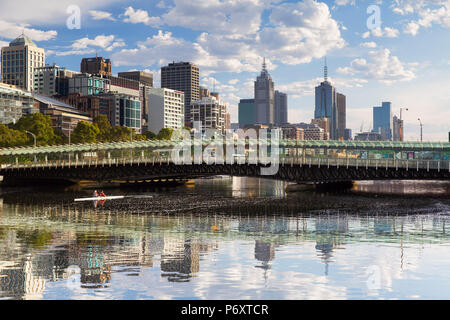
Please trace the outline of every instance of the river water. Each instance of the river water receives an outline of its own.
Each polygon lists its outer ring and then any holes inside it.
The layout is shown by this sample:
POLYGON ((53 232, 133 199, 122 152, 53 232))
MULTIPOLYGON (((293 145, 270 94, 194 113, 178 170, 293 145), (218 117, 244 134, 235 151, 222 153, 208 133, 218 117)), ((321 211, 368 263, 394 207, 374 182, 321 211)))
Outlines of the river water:
POLYGON ((90 197, 93 190, 77 188, 57 189, 28 188, 0 190, 0 299, 296 299, 450 299, 450 183, 436 182, 361 182, 350 190, 321 191, 270 180, 220 177, 213 179, 201 179, 187 185, 168 188, 129 188, 104 190, 109 195, 126 195, 125 199, 107 201, 103 203, 74 202, 75 198, 90 197))

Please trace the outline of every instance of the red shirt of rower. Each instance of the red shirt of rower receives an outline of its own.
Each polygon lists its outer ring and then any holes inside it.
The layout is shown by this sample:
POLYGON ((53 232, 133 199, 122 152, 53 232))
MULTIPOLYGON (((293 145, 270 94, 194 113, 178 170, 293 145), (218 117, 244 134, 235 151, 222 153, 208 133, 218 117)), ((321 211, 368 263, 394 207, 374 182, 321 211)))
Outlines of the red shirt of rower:
POLYGON ((106 197, 105 193, 102 191, 99 196, 102 197, 106 197))

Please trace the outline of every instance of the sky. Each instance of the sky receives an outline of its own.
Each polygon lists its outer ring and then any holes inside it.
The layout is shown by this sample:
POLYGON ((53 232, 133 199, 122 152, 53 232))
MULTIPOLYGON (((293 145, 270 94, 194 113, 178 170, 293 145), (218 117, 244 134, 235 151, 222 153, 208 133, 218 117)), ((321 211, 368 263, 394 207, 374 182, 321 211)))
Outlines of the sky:
POLYGON ((393 113, 398 116, 403 107, 402 117, 405 121, 405 140, 420 140, 419 117, 423 125, 423 141, 447 141, 450 128, 450 56, 450 0, 314 0, 292 1, 270 0, 97 0, 0 1, 0 46, 4 46, 23 32, 46 50, 46 61, 79 72, 81 58, 98 55, 112 60, 114 74, 130 70, 145 70, 153 73, 156 87, 160 85, 160 67, 174 61, 192 61, 200 67, 200 84, 218 92, 228 104, 232 122, 237 122, 239 99, 253 98, 254 82, 260 72, 264 56, 275 84, 275 89, 288 94, 288 119, 291 123, 310 122, 314 114, 314 89, 323 79, 324 58, 327 57, 329 80, 347 99, 347 126, 355 132, 372 130, 372 108, 386 101, 392 102, 393 113))

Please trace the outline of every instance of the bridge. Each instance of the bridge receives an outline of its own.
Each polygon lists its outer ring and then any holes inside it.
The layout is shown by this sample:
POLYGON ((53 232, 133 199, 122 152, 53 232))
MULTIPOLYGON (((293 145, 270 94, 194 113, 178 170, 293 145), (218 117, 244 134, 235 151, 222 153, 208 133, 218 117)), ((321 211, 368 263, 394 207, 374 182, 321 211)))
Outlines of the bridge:
MULTIPOLYGON (((225 161, 212 162, 192 157, 192 161, 185 161, 181 164, 172 159, 172 150, 183 141, 157 140, 88 144, 78 144, 51 146, 10 148, 0 149, 0 174, 3 178, 3 185, 17 185, 34 183, 80 181, 86 180, 102 182, 146 183, 160 181, 182 181, 199 177, 221 175, 259 177, 302 183, 334 183, 364 180, 450 180, 450 143, 430 142, 346 141, 318 141, 280 140, 278 145, 279 157, 278 169, 274 175, 261 175, 261 169, 271 167, 273 161, 250 160, 249 151, 260 148, 263 143, 271 150, 271 139, 254 141, 247 139, 242 141, 236 140, 234 147, 240 143, 245 145, 245 154, 234 157, 232 163, 225 161)), ((204 140, 193 146, 200 147, 203 153, 210 144, 212 140, 204 140)))

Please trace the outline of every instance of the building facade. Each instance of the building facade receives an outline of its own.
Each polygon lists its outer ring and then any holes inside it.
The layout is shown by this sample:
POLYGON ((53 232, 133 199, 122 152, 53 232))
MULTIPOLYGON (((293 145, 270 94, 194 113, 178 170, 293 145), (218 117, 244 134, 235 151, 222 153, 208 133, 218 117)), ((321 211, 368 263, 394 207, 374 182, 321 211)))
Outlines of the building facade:
POLYGON ((192 127, 192 125, 189 121, 191 117, 191 103, 200 99, 199 70, 199 69, 195 64, 188 62, 180 62, 176 63, 174 62, 166 66, 161 68, 161 87, 183 92, 185 95, 185 125, 192 127))
POLYGON ((192 102, 191 107, 191 124, 200 120, 203 130, 208 129, 215 129, 219 130, 223 133, 225 133, 226 127, 226 121, 227 105, 224 101, 216 99, 213 95, 209 97, 205 97, 200 100, 192 102))
POLYGON ((111 60, 109 59, 105 59, 102 57, 95 57, 91 58, 84 58, 82 59, 80 69, 81 73, 87 73, 95 75, 112 75, 111 60))
POLYGON ((275 112, 274 110, 275 116, 274 123, 279 126, 284 125, 288 123, 288 99, 287 94, 281 92, 276 90, 275 93, 274 104, 275 112))
POLYGON ((257 124, 274 124, 275 120, 275 98, 274 83, 272 80, 272 78, 268 72, 266 67, 265 58, 263 64, 261 74, 257 78, 257 79, 254 83, 255 112, 255 119, 257 124))
POLYGON ((238 106, 238 119, 239 127, 242 129, 249 125, 253 125, 256 124, 256 116, 255 103, 255 99, 241 99, 238 106))
POLYGON ((331 83, 326 80, 319 85, 319 86, 315 88, 315 118, 328 118, 330 126, 329 129, 330 139, 334 140, 337 139, 338 134, 337 132, 338 122, 337 99, 337 93, 335 88, 331 84, 331 83))
POLYGON ((110 92, 111 84, 111 80, 107 78, 90 74, 83 73, 79 74, 73 76, 73 77, 68 79, 68 90, 69 94, 78 93, 85 96, 90 95, 101 94, 110 92))
POLYGON ((8 47, 4 47, 1 49, 2 65, 1 71, 2 75, 2 82, 8 84, 14 85, 20 88, 22 88, 28 91, 32 91, 34 87, 33 76, 35 68, 37 68, 45 66, 45 52, 43 48, 38 48, 34 42, 23 34, 11 42, 8 47))
POLYGON ((150 101, 149 108, 149 112, 148 131, 158 134, 161 129, 165 128, 178 129, 183 129, 185 121, 184 116, 185 97, 183 92, 165 88, 149 88, 149 96, 148 100, 150 101))
POLYGON ((382 102, 382 106, 375 106, 373 109, 373 132, 380 133, 382 140, 388 140, 388 141, 392 140, 392 136, 393 122, 391 102, 382 102))
POLYGON ((337 139, 341 139, 346 140, 345 138, 346 122, 346 96, 340 93, 336 93, 337 103, 337 112, 338 116, 337 127, 337 139))
POLYGON ((129 79, 140 82, 146 86, 151 87, 153 87, 153 74, 147 72, 141 71, 129 71, 127 72, 119 72, 118 75, 119 78, 124 78, 129 79))
POLYGON ((33 97, 37 102, 39 106, 39 112, 46 115, 50 116, 52 123, 52 127, 55 129, 61 130, 66 136, 70 135, 76 127, 79 121, 92 122, 92 118, 86 113, 80 111, 72 106, 51 98, 37 94, 33 93, 33 97))
POLYGON ((23 90, 11 85, 0 83, 0 123, 4 124, 8 124, 15 123, 26 113, 28 109, 32 109, 34 105, 34 100, 30 92, 23 90))
POLYGON ((33 78, 34 76, 34 85, 33 92, 50 97, 57 96, 67 96, 69 92, 68 91, 68 79, 72 77, 79 72, 69 71, 54 64, 52 65, 47 65, 43 67, 35 68, 33 78))
POLYGON ((404 141, 404 121, 399 119, 397 116, 394 116, 393 119, 393 141, 404 141))
POLYGON ((382 135, 380 133, 376 132, 362 132, 356 134, 354 140, 357 141, 382 141, 383 139, 382 135))

